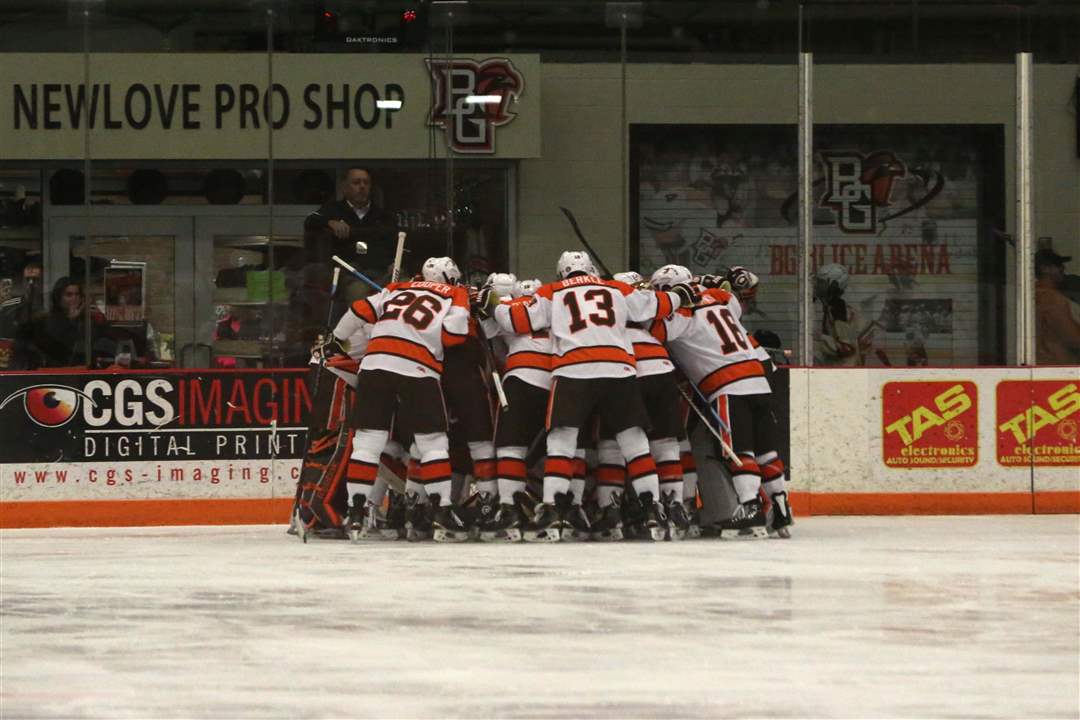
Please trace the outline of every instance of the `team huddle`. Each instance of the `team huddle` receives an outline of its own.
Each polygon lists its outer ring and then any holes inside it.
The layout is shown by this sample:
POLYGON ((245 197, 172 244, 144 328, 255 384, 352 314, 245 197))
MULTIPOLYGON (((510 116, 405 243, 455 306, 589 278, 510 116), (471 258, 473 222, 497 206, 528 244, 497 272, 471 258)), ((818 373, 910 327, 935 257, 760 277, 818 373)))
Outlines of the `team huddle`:
POLYGON ((428 258, 418 279, 395 283, 353 304, 315 351, 315 359, 344 381, 322 385, 326 399, 325 433, 309 440, 292 527, 304 537, 318 528, 343 531, 354 541, 382 539, 545 542, 630 539, 675 540, 707 534, 738 538, 789 537, 792 521, 771 407, 771 359, 741 325, 742 304, 756 291, 757 278, 745 268, 732 268, 726 275, 694 277, 686 267, 668 264, 646 279, 632 271, 603 280, 587 253, 567 250, 557 260, 557 281, 545 284, 495 272, 479 290, 462 286, 460 271, 450 258, 428 258), (739 502, 731 516, 708 528, 699 526, 697 475, 686 426, 695 415, 709 427, 719 456, 724 458, 739 502), (467 448, 472 484, 454 481, 451 446, 467 448), (530 467, 539 481, 530 484, 530 467))

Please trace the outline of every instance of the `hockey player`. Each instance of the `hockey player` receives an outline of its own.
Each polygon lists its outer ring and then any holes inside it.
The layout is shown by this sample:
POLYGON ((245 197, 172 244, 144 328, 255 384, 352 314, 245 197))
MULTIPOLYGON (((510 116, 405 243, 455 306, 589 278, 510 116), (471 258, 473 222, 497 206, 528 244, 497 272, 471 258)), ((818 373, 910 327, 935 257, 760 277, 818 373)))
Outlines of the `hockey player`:
MULTIPOLYGON (((754 456, 762 475, 762 490, 769 499, 773 509, 772 520, 767 529, 769 533, 784 538, 790 538, 790 526, 794 523, 786 488, 786 473, 775 447, 762 455, 754 456)), ((747 268, 733 265, 723 277, 721 288, 729 288, 739 301, 740 306, 744 307, 756 297, 759 283, 759 277, 747 268)), ((748 339, 754 350, 754 356, 761 364, 771 391, 773 385, 772 378, 775 368, 772 358, 766 349, 760 345, 753 335, 748 335, 748 339)), ((768 434, 775 442, 778 438, 779 429, 770 391, 766 420, 771 427, 768 434)), ((707 288, 715 288, 719 277, 702 277, 702 284, 707 288)))
POLYGON ((465 342, 468 331, 469 309, 467 290, 457 283, 461 273, 450 258, 430 258, 423 264, 422 281, 395 282, 374 295, 355 301, 336 326, 332 337, 323 350, 324 357, 344 353, 344 342, 364 323, 373 325, 369 345, 360 365, 356 391, 362 401, 355 404, 352 419, 354 430, 352 458, 347 479, 350 505, 347 528, 355 540, 375 506, 368 501, 375 483, 378 464, 396 414, 407 426, 418 454, 420 479, 432 505, 436 505, 433 521, 435 541, 458 542, 467 539, 467 533, 451 495, 451 473, 448 452, 447 421, 440 381, 443 368, 444 348, 465 342))
POLYGON ((526 541, 558 541, 575 532, 567 518, 572 499, 569 495, 578 433, 596 410, 603 434, 613 436, 620 447, 631 481, 648 510, 650 525, 654 533, 661 527, 665 512, 659 502, 659 481, 644 429, 649 421, 638 389, 632 347, 625 334, 626 322, 649 322, 666 316, 675 308, 692 305, 698 296, 688 283, 675 283, 670 291, 641 293, 622 282, 601 280, 590 258, 585 252, 567 251, 560 256, 556 268, 560 280, 540 287, 529 302, 500 305, 494 309, 497 320, 521 335, 549 328, 553 344, 553 382, 547 409, 547 452, 542 503, 538 504, 524 534, 526 541))
MULTIPOLYGON (((722 417, 725 413, 720 398, 726 400, 732 435, 732 446, 741 464, 728 463, 739 504, 730 520, 721 523, 721 537, 767 537, 766 518, 759 495, 762 477, 757 457, 773 457, 772 463, 782 466, 773 446, 769 399, 770 389, 762 366, 740 322, 741 308, 737 299, 728 291, 717 288, 707 290, 695 308, 682 308, 655 327, 657 336, 666 343, 675 361, 708 401, 715 404, 722 417)), ((690 282, 690 271, 681 266, 669 265, 658 269, 651 279, 652 286, 659 290, 690 282)))
MULTIPOLYGON (((529 302, 539 283, 535 287, 525 284, 526 292, 511 273, 496 273, 491 276, 478 304, 485 333, 498 336, 507 345, 503 385, 508 407, 499 409, 495 432, 496 469, 499 503, 496 512, 480 524, 480 540, 485 541, 521 541, 524 525, 533 506, 526 489, 527 470, 526 457, 530 446, 544 430, 544 420, 551 383, 551 340, 547 329, 518 335, 509 324, 502 328, 490 312, 498 302, 523 303, 529 302)), ((509 320, 509 315, 503 314, 504 323, 509 320)))
MULTIPOLYGON (((668 519, 667 540, 679 540, 685 537, 690 524, 683 502, 683 476, 678 437, 685 425, 680 408, 680 398, 675 369, 664 346, 650 331, 651 324, 628 323, 627 335, 632 344, 641 393, 649 416, 650 426, 648 433, 650 451, 657 466, 661 500, 668 519)), ((643 288, 649 285, 639 273, 632 271, 614 274, 614 279, 637 288, 639 292, 649 292, 643 288)), ((601 443, 610 442, 602 438, 601 443)))

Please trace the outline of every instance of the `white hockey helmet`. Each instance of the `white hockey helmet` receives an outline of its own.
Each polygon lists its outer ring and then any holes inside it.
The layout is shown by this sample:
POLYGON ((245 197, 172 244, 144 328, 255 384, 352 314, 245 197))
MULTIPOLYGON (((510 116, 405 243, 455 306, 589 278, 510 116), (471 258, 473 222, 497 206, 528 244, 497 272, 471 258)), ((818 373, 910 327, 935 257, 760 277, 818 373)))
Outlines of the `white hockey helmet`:
POLYGON ((537 290, 544 284, 538 279, 525 279, 519 281, 517 285, 517 296, 530 296, 535 294, 537 290))
POLYGON ((566 251, 561 254, 557 262, 556 273, 560 279, 565 279, 573 274, 582 273, 589 275, 597 275, 599 274, 592 260, 586 252, 580 251, 566 251))
POLYGON ((511 273, 497 273, 489 274, 485 285, 491 287, 494 294, 501 299, 512 297, 516 296, 517 280, 515 275, 511 273))
POLYGON ((462 276, 461 271, 453 260, 448 257, 434 257, 426 259, 421 271, 422 276, 425 281, 443 283, 453 285, 458 283, 462 276))
POLYGON ((634 271, 628 271, 624 272, 616 273, 612 276, 614 280, 633 286, 638 286, 645 281, 643 277, 640 273, 634 271))
POLYGON ((820 267, 814 277, 814 295, 819 298, 826 298, 830 291, 842 292, 846 289, 849 279, 849 273, 843 265, 832 263, 820 267))
POLYGON ((662 267, 655 271, 651 277, 650 283, 656 290, 667 290, 676 284, 692 282, 693 275, 685 266, 670 264, 662 267))

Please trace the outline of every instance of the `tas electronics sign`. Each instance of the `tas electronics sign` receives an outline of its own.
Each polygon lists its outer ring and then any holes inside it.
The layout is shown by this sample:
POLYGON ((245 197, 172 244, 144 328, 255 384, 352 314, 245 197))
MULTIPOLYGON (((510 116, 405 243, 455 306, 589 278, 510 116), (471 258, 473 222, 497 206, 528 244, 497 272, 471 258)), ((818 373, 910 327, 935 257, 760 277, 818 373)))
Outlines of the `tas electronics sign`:
POLYGON ((141 461, 146 460, 286 459, 303 457, 311 398, 305 381, 306 370, 265 373, 196 373, 154 374, 0 375, 0 423, 7 431, 0 435, 0 456, 8 463, 141 461))
POLYGON ((190 157, 193 149, 205 157, 249 157, 254 152, 265 152, 267 131, 272 129, 276 157, 341 157, 349 146, 365 157, 416 157, 427 154, 426 127, 435 127, 445 132, 448 146, 457 153, 495 155, 520 157, 539 156, 538 96, 531 107, 524 103, 526 74, 539 73, 539 58, 531 56, 438 60, 418 55, 381 56, 366 60, 355 57, 289 55, 274 66, 274 83, 251 80, 266 75, 265 59, 260 63, 247 56, 139 56, 140 64, 132 67, 131 55, 104 55, 91 58, 90 83, 85 81, 80 57, 15 55, 9 82, 0 84, 0 155, 8 157, 78 157, 87 124, 91 132, 91 150, 98 157, 126 157, 139 152, 126 146, 152 136, 156 141, 156 157, 167 157, 175 148, 179 156, 190 157), (48 142, 67 141, 72 147, 50 152, 48 142), (512 141, 498 142, 516 120, 512 141), (233 147, 250 138, 251 148, 233 147), (518 120, 524 108, 528 122, 518 120))
POLYGON ((978 459, 978 422, 977 389, 975 383, 969 381, 949 382, 916 382, 887 382, 882 391, 883 414, 883 458, 885 465, 893 468, 968 467, 975 465, 978 459))
POLYGON ((997 462, 1004 466, 1080 466, 1080 385, 1073 381, 1063 380, 1025 381, 1002 381, 997 386, 997 462))

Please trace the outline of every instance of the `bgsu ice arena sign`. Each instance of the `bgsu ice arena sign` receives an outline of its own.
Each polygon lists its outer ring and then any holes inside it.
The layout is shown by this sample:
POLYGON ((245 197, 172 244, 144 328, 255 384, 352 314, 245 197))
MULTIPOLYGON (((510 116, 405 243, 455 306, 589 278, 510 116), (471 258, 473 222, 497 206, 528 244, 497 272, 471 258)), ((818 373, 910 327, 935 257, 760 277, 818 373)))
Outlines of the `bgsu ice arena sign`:
POLYGON ((977 386, 971 381, 955 381, 931 382, 919 381, 915 382, 889 382, 884 385, 882 393, 883 459, 886 466, 894 468, 957 467, 974 467, 978 458, 977 386))
POLYGON ((155 461, 290 458, 301 458, 306 440, 306 419, 311 406, 305 370, 265 372, 191 372, 102 374, 0 374, 0 455, 5 463, 155 461))
POLYGON ((1004 466, 1080 466, 1080 386, 1074 381, 1063 380, 1025 381, 1002 381, 997 386, 997 461, 1004 466))

